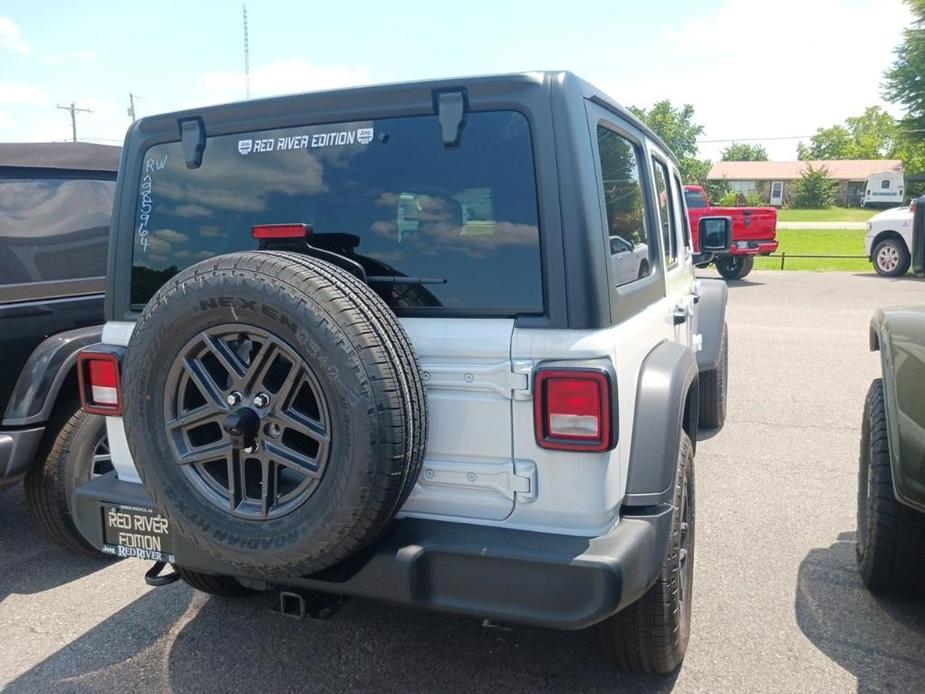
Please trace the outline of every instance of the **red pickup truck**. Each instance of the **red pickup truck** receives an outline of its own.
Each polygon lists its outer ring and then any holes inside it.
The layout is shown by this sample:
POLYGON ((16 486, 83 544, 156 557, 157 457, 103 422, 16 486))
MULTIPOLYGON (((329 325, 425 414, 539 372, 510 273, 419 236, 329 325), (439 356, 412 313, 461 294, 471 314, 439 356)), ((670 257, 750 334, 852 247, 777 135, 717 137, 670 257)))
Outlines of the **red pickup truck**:
MULTIPOLYGON (((776 236, 777 210, 770 207, 753 208, 745 207, 715 207, 711 205, 709 198, 703 187, 694 185, 688 185, 684 187, 691 229, 697 229, 700 218, 706 216, 727 216, 732 218, 732 230, 733 246, 729 255, 715 256, 712 261, 721 275, 726 279, 742 279, 751 272, 755 255, 767 255, 776 251, 778 247, 776 236)), ((698 251, 698 240, 694 234, 694 252, 698 251)))

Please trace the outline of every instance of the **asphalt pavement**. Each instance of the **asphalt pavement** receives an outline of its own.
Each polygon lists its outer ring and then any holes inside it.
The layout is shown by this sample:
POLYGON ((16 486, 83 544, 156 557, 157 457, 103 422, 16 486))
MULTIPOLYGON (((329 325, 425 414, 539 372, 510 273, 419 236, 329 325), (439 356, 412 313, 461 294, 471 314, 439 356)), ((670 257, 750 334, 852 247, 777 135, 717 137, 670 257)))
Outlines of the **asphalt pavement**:
POLYGON ((728 424, 699 445, 696 458, 697 534, 693 629, 687 659, 679 672, 669 677, 638 677, 610 671, 600 661, 593 632, 565 633, 522 627, 486 628, 477 620, 410 610, 353 599, 327 620, 297 622, 271 613, 271 596, 239 601, 206 597, 180 584, 151 590, 142 581, 145 564, 133 560, 111 563, 73 558, 42 538, 29 519, 19 487, 0 495, 0 689, 12 692, 230 691, 525 692, 529 691, 632 692, 912 692, 925 690, 925 601, 871 596, 860 584, 854 561, 857 458, 861 412, 868 384, 879 372, 878 356, 868 352, 868 322, 876 306, 925 302, 925 281, 840 273, 758 272, 730 285, 730 381, 728 424))

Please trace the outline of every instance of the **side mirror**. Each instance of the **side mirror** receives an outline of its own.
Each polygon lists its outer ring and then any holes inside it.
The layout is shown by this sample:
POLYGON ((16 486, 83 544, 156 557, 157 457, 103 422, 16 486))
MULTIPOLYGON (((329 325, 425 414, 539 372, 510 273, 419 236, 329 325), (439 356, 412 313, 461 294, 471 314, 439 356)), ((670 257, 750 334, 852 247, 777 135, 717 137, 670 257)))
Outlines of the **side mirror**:
POLYGON ((699 250, 701 254, 726 254, 732 249, 732 218, 727 216, 707 216, 700 219, 698 228, 699 240, 699 250))
POLYGON ((914 215, 913 218, 912 251, 912 265, 913 273, 918 276, 925 275, 925 195, 916 199, 913 204, 914 215))

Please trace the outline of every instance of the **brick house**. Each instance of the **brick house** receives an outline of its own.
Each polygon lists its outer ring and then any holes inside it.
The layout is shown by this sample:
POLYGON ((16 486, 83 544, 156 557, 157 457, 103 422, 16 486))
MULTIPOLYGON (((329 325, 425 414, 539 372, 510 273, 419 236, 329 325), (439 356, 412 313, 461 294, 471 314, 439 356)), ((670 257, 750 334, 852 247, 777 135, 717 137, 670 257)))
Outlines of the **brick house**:
POLYGON ((801 177, 809 164, 815 169, 825 166, 831 178, 837 181, 836 206, 859 206, 864 195, 866 178, 872 174, 893 171, 902 172, 902 162, 898 160, 819 160, 815 161, 721 161, 714 163, 707 177, 710 181, 726 180, 732 190, 745 194, 758 190, 766 203, 776 206, 791 204, 794 182, 801 177))

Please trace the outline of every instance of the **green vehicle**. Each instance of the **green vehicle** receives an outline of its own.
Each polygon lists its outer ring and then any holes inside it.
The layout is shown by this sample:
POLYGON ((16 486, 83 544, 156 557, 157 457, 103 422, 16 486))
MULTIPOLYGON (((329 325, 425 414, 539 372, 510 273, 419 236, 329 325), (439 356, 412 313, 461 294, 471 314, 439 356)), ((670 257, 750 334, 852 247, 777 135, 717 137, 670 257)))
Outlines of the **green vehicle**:
MULTIPOLYGON (((859 466, 857 556, 861 577, 869 589, 878 592, 925 592, 925 306, 879 309, 872 318, 870 330, 870 348, 881 353, 882 377, 873 381, 867 395, 863 416, 859 466)), ((917 201, 913 229, 913 271, 919 276, 925 275, 925 200, 925 196, 917 201)))

